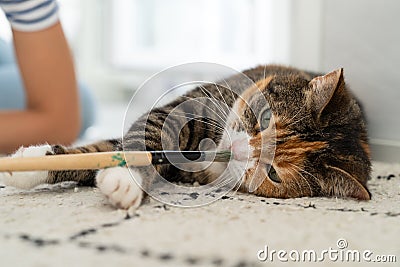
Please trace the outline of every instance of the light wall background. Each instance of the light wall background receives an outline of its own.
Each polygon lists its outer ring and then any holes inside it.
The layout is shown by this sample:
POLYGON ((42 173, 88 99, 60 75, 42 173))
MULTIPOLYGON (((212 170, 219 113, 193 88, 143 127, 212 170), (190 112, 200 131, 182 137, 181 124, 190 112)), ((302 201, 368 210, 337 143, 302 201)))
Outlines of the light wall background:
POLYGON ((400 158, 400 126, 399 122, 400 108, 400 77, 399 73, 400 65, 400 18, 398 14, 400 10, 400 2, 395 0, 333 0, 317 1, 302 0, 300 1, 292 1, 291 52, 290 62, 294 65, 314 68, 321 71, 329 71, 339 67, 344 67, 346 81, 357 96, 362 102, 368 118, 370 135, 374 158, 394 162, 398 162, 400 158))
POLYGON ((400 19, 399 15, 400 7, 400 2, 395 0, 373 1, 352 0, 352 1, 339 0, 337 1, 328 1, 324 7, 324 36, 322 46, 322 68, 327 69, 341 64, 346 68, 347 76, 352 88, 363 102, 370 124, 369 128, 375 155, 388 161, 399 161, 400 157, 399 149, 400 143, 400 77, 399 73, 400 67, 400 19))
MULTIPOLYGON (((111 102, 126 105, 133 93, 146 79, 166 67, 190 61, 210 61, 227 65, 239 70, 262 63, 281 63, 316 71, 326 72, 340 67, 344 68, 346 81, 364 105, 369 121, 369 129, 375 159, 391 161, 398 161, 400 154, 400 126, 399 122, 400 108, 400 77, 398 73, 400 68, 400 16, 400 1, 396 0, 194 0, 169 0, 167 5, 163 0, 60 0, 62 21, 75 56, 75 60, 79 77, 90 86, 101 104, 111 102)), ((11 41, 11 34, 1 16, 0 36, 11 41)), ((181 74, 198 79, 207 79, 207 73, 194 70, 181 74)), ((161 91, 173 83, 174 77, 154 89, 161 91)))

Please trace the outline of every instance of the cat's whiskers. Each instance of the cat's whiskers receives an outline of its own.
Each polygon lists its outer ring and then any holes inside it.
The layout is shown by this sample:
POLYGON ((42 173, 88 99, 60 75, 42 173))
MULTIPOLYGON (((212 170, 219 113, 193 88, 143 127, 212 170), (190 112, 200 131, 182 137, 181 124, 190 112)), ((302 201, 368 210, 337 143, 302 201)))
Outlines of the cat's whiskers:
MULTIPOLYGON (((236 99, 237 98, 233 93, 233 91, 231 87, 228 82, 224 79, 221 79, 225 82, 226 86, 226 87, 231 94, 232 98, 232 99, 236 99)), ((223 101, 224 101, 227 106, 229 106, 225 99, 225 98, 222 94, 218 87, 218 85, 214 83, 217 89, 220 96, 221 96, 223 101)), ((238 96, 243 99, 240 95, 238 96)))
POLYGON ((225 105, 226 105, 227 110, 226 111, 219 102, 220 102, 219 100, 215 98, 216 97, 202 85, 199 86, 199 87, 202 92, 207 96, 209 100, 213 102, 217 108, 221 111, 224 116, 227 117, 229 116, 230 105, 227 104, 224 98, 221 94, 217 86, 217 89, 221 96, 225 105))
POLYGON ((313 192, 313 191, 311 186, 307 179, 300 173, 303 172, 307 174, 316 181, 318 182, 318 179, 313 175, 307 171, 306 171, 302 168, 301 168, 298 166, 289 162, 289 163, 292 167, 297 168, 297 169, 298 170, 294 169, 307 183, 310 188, 310 192, 312 196, 313 192))
MULTIPOLYGON (((224 117, 223 119, 219 114, 219 113, 212 109, 208 106, 193 98, 187 97, 185 98, 189 98, 189 99, 194 101, 202 105, 209 110, 216 114, 216 116, 220 119, 222 120, 220 121, 224 121, 224 117)), ((219 109, 219 105, 215 105, 222 113, 222 115, 226 118, 227 116, 223 111, 220 107, 219 109)))
MULTIPOLYGON (((271 151, 271 149, 275 149, 276 147, 275 142, 271 141, 265 144, 262 144, 262 147, 259 149, 257 150, 262 152, 260 153, 267 153, 271 151)), ((258 149, 253 149, 256 150, 258 149)))
MULTIPOLYGON (((229 107, 228 103, 226 102, 225 98, 222 94, 217 84, 215 82, 214 84, 218 92, 225 104, 225 105, 229 107)), ((232 90, 229 86, 228 84, 228 89, 227 87, 228 91, 230 91, 232 94, 232 90)))
POLYGON ((239 166, 235 164, 233 164, 233 171, 235 172, 234 175, 235 179, 237 177, 239 177, 238 182, 240 181, 239 187, 242 182, 243 182, 245 177, 244 177, 246 173, 246 169, 245 171, 244 168, 239 166))
MULTIPOLYGON (((309 182, 304 176, 301 172, 295 169, 292 169, 297 172, 301 178, 302 178, 309 188, 309 191, 311 197, 313 193, 313 192, 312 188, 309 182)), ((305 196, 304 194, 303 196, 305 196)))
MULTIPOLYGON (((214 84, 227 109, 226 113, 222 108, 220 110, 226 115, 227 119, 234 117, 234 118, 238 118, 240 117, 236 112, 226 101, 224 96, 221 92, 217 84, 215 82, 214 84)), ((204 94, 204 90, 207 92, 211 99, 217 101, 218 104, 220 100, 215 97, 211 92, 207 90, 204 86, 200 85, 199 87, 204 94)), ((226 87, 225 87, 230 93, 232 97, 232 99, 236 99, 237 98, 233 93, 233 91, 231 87, 228 82, 224 79, 222 79, 226 85, 226 87)), ((236 126, 234 130, 239 130, 239 124, 241 123, 236 123, 236 126)), ((244 98, 240 95, 237 96, 246 102, 244 98)))
POLYGON ((232 99, 236 99, 237 97, 233 94, 233 90, 229 84, 225 79, 222 79, 222 81, 224 81, 226 85, 226 87, 229 91, 232 97, 232 99))
POLYGON ((264 66, 264 68, 263 79, 266 79, 266 66, 264 66))
MULTIPOLYGON (((225 118, 223 118, 220 116, 218 114, 215 110, 213 110, 209 107, 203 103, 192 98, 186 97, 187 98, 191 100, 193 100, 201 104, 206 108, 210 110, 216 114, 217 114, 218 118, 221 120, 221 124, 224 124, 225 118)), ((191 113, 183 111, 178 113, 184 114, 188 114, 194 116, 192 117, 198 116, 198 114, 191 113)), ((178 116, 178 114, 174 113, 169 115, 167 116, 178 116)), ((180 116, 183 118, 187 119, 190 118, 183 115, 180 116)), ((157 114, 166 115, 162 113, 153 112, 153 114, 157 114)), ((205 121, 197 120, 198 121, 204 122, 205 121)), ((223 129, 223 127, 222 127, 219 129, 223 129)), ((194 119, 196 118, 192 118, 194 119)))
POLYGON ((305 173, 311 176, 314 180, 318 182, 319 181, 317 177, 316 177, 312 174, 304 169, 305 168, 300 168, 300 167, 294 164, 290 163, 289 164, 296 168, 300 171, 305 173))
POLYGON ((297 189, 299 189, 301 194, 301 196, 307 196, 304 193, 302 184, 299 182, 297 178, 291 171, 295 171, 294 172, 299 174, 302 179, 305 180, 306 184, 309 186, 310 190, 311 193, 311 187, 308 182, 296 169, 292 168, 288 168, 287 171, 291 174, 293 178, 292 182, 294 181, 297 186, 297 189))
MULTIPOLYGON (((216 187, 222 187, 228 185, 231 181, 236 180, 237 180, 230 172, 226 172, 224 171, 219 177, 217 181, 219 180, 220 181, 216 184, 212 186, 216 187)), ((237 184, 237 181, 236 182, 237 184)))
MULTIPOLYGON (((174 114, 172 115, 168 115, 174 117, 179 117, 181 118, 195 120, 195 121, 210 125, 216 127, 221 130, 224 130, 225 128, 217 123, 217 122, 213 123, 209 121, 205 121, 200 118, 193 118, 182 115, 174 114)), ((163 113, 159 113, 155 112, 152 114, 159 114, 164 115, 163 113)), ((197 128, 206 129, 205 127, 199 126, 197 128)), ((194 115, 194 114, 186 112, 186 114, 194 115)))
MULTIPOLYGON (((213 97, 207 97, 207 100, 211 101, 217 109, 217 110, 221 111, 222 115, 225 117, 229 116, 228 115, 228 111, 225 111, 222 106, 218 103, 218 100, 213 97)), ((217 113, 216 110, 210 109, 210 107, 203 103, 202 103, 195 98, 190 97, 186 96, 181 96, 184 98, 186 98, 191 101, 194 101, 206 107, 210 110, 215 113, 217 113)), ((203 92, 204 94, 203 88, 207 91, 204 86, 199 86, 199 87, 203 92)), ((229 109, 229 107, 226 108, 229 109)))
MULTIPOLYGON (((213 123, 200 120, 202 119, 196 118, 192 118, 184 115, 172 114, 174 115, 169 115, 169 117, 174 117, 178 118, 189 119, 194 120, 200 122, 207 123, 212 126, 219 127, 221 129, 225 128, 216 123, 213 123)), ((164 113, 160 112, 154 112, 151 114, 160 115, 165 115, 164 113)), ((185 113, 188 114, 192 114, 190 113, 185 113)), ((204 128, 203 128, 201 129, 206 129, 204 128)))

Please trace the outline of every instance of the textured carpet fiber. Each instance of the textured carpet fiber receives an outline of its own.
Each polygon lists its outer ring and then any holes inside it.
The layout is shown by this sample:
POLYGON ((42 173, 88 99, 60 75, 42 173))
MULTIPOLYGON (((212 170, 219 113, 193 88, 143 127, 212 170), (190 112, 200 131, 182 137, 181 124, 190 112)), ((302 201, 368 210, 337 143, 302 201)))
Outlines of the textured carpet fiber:
MULTIPOLYGON (((400 165, 374 163, 373 179, 368 183, 374 199, 365 203, 351 200, 318 198, 307 198, 284 200, 263 198, 236 193, 227 196, 211 205, 191 209, 173 208, 154 201, 144 205, 133 215, 112 208, 96 188, 77 188, 71 183, 40 187, 30 191, 22 191, 2 186, 0 190, 1 203, 0 210, 0 266, 272 266, 281 265, 286 258, 290 263, 296 260, 296 251, 300 254, 307 250, 314 250, 320 258, 324 250, 335 250, 342 253, 350 250, 362 253, 366 251, 371 262, 379 259, 375 256, 395 256, 397 263, 385 263, 384 266, 400 266, 400 165), (272 250, 288 252, 279 259, 276 254, 270 254, 272 250), (258 260, 266 255, 270 256, 264 261, 258 260)), ((326 254, 321 266, 333 266, 337 265, 358 266, 378 265, 378 263, 366 264, 363 258, 357 263, 326 254)), ((310 266, 309 261, 303 260, 299 265, 310 266)))

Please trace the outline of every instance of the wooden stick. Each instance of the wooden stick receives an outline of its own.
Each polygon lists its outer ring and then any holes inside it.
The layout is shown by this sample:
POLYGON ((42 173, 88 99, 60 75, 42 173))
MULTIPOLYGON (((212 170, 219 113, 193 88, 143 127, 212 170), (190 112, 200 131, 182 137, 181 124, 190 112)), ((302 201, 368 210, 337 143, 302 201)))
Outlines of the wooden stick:
POLYGON ((57 170, 78 170, 99 169, 110 168, 108 167, 126 166, 127 160, 131 165, 140 166, 146 166, 151 164, 152 160, 151 153, 147 152, 103 152, 99 153, 66 154, 58 155, 51 155, 39 157, 15 158, 4 158, 0 159, 0 172, 44 171, 57 170))
POLYGON ((226 162, 231 160, 231 151, 214 152, 210 151, 155 151, 149 152, 135 151, 123 152, 119 152, 103 152, 93 153, 71 154, 51 155, 38 157, 16 158, 0 158, 0 172, 14 172, 35 171, 78 170, 101 169, 120 166, 147 166, 153 164, 182 163, 188 163, 210 161, 226 162))

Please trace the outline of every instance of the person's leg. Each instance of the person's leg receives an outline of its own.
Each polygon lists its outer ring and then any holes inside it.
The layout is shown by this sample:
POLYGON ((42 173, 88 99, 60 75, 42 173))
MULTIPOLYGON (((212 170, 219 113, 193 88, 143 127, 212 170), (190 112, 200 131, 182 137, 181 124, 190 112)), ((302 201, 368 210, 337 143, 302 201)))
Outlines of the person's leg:
MULTIPOLYGON (((25 108, 25 95, 23 86, 17 66, 14 64, 7 64, 3 65, 0 65, 0 111, 9 110, 21 110, 25 108)), ((81 137, 87 128, 94 124, 95 118, 95 112, 96 108, 95 102, 93 96, 88 87, 83 84, 84 83, 79 83, 80 98, 81 104, 81 109, 82 123, 80 135, 81 137)), ((60 103, 62 103, 62 99, 60 99, 60 103)))

